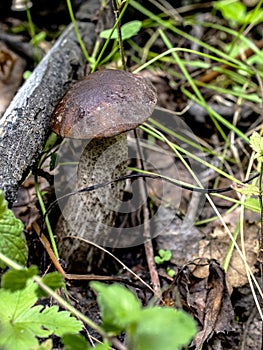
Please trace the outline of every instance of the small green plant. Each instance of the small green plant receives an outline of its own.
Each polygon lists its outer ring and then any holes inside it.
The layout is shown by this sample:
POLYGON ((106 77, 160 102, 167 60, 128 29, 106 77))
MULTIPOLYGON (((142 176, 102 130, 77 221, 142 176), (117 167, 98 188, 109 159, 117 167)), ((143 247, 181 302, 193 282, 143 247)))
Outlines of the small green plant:
POLYGON ((256 8, 252 10, 248 11, 247 10, 246 6, 241 1, 237 0, 221 0, 223 1, 218 1, 214 2, 214 9, 219 10, 224 18, 234 24, 236 23, 241 24, 245 24, 258 23, 262 21, 263 17, 263 10, 259 7, 256 8))
POLYGON ((124 331, 127 335, 127 349, 130 350, 176 350, 188 344, 196 332, 196 328, 194 320, 183 311, 171 308, 158 306, 143 308, 138 300, 132 292, 118 284, 114 284, 109 286, 99 282, 91 282, 91 286, 97 294, 98 298, 98 303, 101 311, 102 321, 102 328, 112 336, 117 335, 124 331))
MULTIPOLYGON (((114 337, 123 332, 127 335, 126 350, 176 350, 188 344, 196 333, 196 328, 194 320, 182 310, 177 310, 173 308, 157 306, 142 308, 141 304, 134 294, 126 288, 118 284, 107 285, 99 282, 92 282, 91 287, 96 292, 102 320, 101 328, 95 324, 64 301, 53 291, 65 285, 58 272, 48 274, 42 279, 37 276, 37 269, 34 265, 27 269, 21 268, 10 270, 3 275, 0 292, 0 350, 17 350, 40 349, 39 338, 43 340, 53 335, 60 336, 66 350, 91 349, 86 339, 78 333, 82 330, 82 323, 70 314, 74 314, 101 334, 103 338, 103 343, 96 346, 95 350, 109 350, 114 343, 114 337), (40 298, 50 295, 70 311, 60 311, 58 306, 45 307, 41 305, 35 305, 40 298)), ((14 263, 10 263, 14 268, 19 266, 14 263)), ((0 258, 6 260, 2 255, 0 258)))
MULTIPOLYGON (((0 253, 4 254, 10 259, 22 265, 26 263, 28 255, 26 240, 23 231, 23 225, 21 221, 15 217, 14 213, 9 209, 8 210, 8 205, 5 199, 3 191, 0 191, 0 253)), ((6 265, 0 261, 0 268, 4 268, 6 265)))
POLYGON ((155 256, 154 259, 156 264, 164 264, 162 263, 166 262, 170 261, 172 256, 172 252, 169 250, 160 249, 158 253, 159 253, 159 256, 155 256))
POLYGON ((255 160, 256 158, 258 162, 262 162, 263 160, 263 138, 258 132, 254 131, 250 138, 250 145, 253 150, 255 153, 255 160))
POLYGON ((60 311, 58 306, 45 307, 42 305, 38 305, 34 306, 38 299, 37 295, 38 285, 29 279, 24 289, 15 291, 15 292, 2 288, 0 291, 0 348, 3 350, 25 350, 37 348, 39 344, 37 337, 46 338, 52 335, 61 336, 66 333, 78 333, 82 328, 82 323, 70 315, 69 311, 60 311))
MULTIPOLYGON (((159 253, 159 255, 154 257, 155 263, 159 265, 163 264, 170 261, 172 257, 172 252, 169 250, 160 249, 158 253, 159 253)), ((175 273, 175 271, 168 266, 166 268, 166 272, 170 277, 174 277, 175 273)))
MULTIPOLYGON (((251 196, 257 196, 257 198, 260 194, 260 190, 259 186, 253 183, 251 184, 246 184, 240 187, 235 187, 236 191, 240 192, 242 194, 247 196, 245 204, 247 208, 256 212, 261 212, 261 208, 260 206, 259 199, 251 196)), ((253 133, 250 138, 250 146, 254 152, 254 158, 258 163, 261 167, 263 160, 263 138, 259 133, 255 131, 253 133)))
MULTIPOLYGON (((126 40, 132 37, 138 33, 142 26, 142 22, 137 20, 135 20, 124 24, 121 28, 121 30, 122 40, 126 40)), ((101 32, 100 35, 101 38, 108 39, 109 37, 112 39, 118 39, 118 34, 116 28, 112 33, 112 29, 108 29, 101 32)))

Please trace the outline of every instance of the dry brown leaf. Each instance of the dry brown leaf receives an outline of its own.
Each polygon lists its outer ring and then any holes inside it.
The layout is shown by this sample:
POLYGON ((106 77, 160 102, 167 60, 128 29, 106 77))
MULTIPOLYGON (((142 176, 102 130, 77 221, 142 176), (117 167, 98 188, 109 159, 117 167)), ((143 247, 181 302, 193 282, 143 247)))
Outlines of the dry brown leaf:
POLYGON ((231 329, 231 322, 233 319, 234 314, 230 298, 226 284, 225 274, 219 265, 218 262, 213 259, 209 261, 209 271, 208 276, 202 279, 195 276, 193 274, 188 267, 182 270, 179 274, 177 280, 177 285, 184 305, 191 309, 195 317, 199 322, 200 330, 196 336, 192 344, 195 349, 199 349, 206 342, 213 337, 213 334, 229 332, 231 329))
POLYGON ((224 272, 219 265, 215 260, 211 260, 209 264, 209 274, 207 280, 207 289, 208 289, 206 301, 206 305, 204 311, 204 315, 203 328, 197 335, 194 340, 196 348, 199 349, 205 341, 207 341, 212 337, 214 333, 229 332, 231 329, 230 323, 233 320, 234 314, 229 294, 227 289, 224 272))
POLYGON ((18 56, 12 51, 8 49, 4 43, 0 42, 0 116, 3 114, 17 91, 22 82, 23 75, 26 65, 25 60, 18 56))
MULTIPOLYGON (((199 242, 199 251, 197 257, 201 257, 207 259, 216 259, 222 266, 231 243, 231 240, 227 233, 220 223, 217 222, 217 226, 215 226, 212 232, 199 242)), ((252 271, 255 271, 254 266, 257 260, 258 246, 258 226, 254 223, 244 222, 244 242, 246 253, 246 260, 252 271)), ((247 283, 247 277, 245 267, 242 259, 235 248, 232 253, 230 262, 226 277, 227 283, 229 287, 240 287, 247 283)), ((239 208, 234 212, 231 215, 224 217, 225 221, 233 235, 234 233, 239 216, 239 208)), ((197 272, 194 272, 200 277, 204 276, 201 269, 197 272)), ((240 248, 241 246, 241 240, 239 235, 237 242, 240 248)))

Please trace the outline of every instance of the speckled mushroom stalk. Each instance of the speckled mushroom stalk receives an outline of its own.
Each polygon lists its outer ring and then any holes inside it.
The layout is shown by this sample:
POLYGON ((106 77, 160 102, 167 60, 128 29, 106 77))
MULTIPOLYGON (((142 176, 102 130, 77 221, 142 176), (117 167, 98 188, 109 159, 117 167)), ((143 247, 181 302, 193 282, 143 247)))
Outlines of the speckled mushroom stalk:
MULTIPOLYGON (((143 123, 152 113, 157 101, 156 91, 152 84, 141 77, 127 72, 116 70, 102 70, 88 76, 74 85, 65 95, 54 111, 51 124, 51 129, 60 136, 75 139, 87 140, 87 144, 80 158, 77 175, 77 188, 82 188, 113 179, 126 174, 127 170, 128 149, 127 144, 126 132, 143 123)), ((95 261, 94 248, 77 239, 69 238, 73 236, 81 237, 101 245, 107 244, 107 236, 113 226, 122 199, 124 182, 117 182, 109 186, 104 187, 99 190, 83 193, 70 197, 64 209, 56 227, 56 233, 58 240, 59 253, 66 262, 69 270, 76 272, 90 272, 91 267, 100 265, 100 261, 95 261)))

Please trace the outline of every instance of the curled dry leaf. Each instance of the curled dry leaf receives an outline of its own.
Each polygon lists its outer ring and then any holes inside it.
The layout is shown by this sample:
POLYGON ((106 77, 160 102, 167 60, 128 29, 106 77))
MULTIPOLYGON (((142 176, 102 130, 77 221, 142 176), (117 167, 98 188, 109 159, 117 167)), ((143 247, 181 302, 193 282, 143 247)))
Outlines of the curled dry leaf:
POLYGON ((5 110, 11 101, 17 90, 22 82, 23 74, 26 65, 25 60, 18 56, 13 52, 6 47, 1 41, 0 43, 0 117, 5 111, 5 110))
POLYGON ((203 344, 211 339, 214 334, 229 332, 231 329, 231 322, 233 319, 234 314, 228 290, 226 285, 225 274, 216 260, 210 260, 208 276, 204 278, 197 278, 186 266, 179 274, 177 280, 177 285, 184 305, 190 309, 199 323, 200 330, 196 336, 192 344, 196 350, 197 349, 201 348, 203 344))

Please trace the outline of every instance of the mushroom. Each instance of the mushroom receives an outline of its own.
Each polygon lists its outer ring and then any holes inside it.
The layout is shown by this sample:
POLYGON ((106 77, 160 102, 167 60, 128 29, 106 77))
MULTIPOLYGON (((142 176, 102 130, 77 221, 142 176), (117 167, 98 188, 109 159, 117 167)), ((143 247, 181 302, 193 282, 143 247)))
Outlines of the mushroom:
MULTIPOLYGON (((157 101, 157 95, 154 86, 148 81, 138 75, 118 70, 105 69, 97 71, 78 82, 66 93, 55 109, 52 117, 51 128, 56 134, 64 138, 87 140, 79 161, 77 173, 76 186, 79 189, 116 178, 126 174, 128 153, 127 138, 127 131, 134 129, 145 121, 152 113, 157 101)), ((60 256, 66 261, 68 269, 77 272, 90 272, 91 267, 100 265, 99 261, 95 261, 94 248, 70 236, 78 236, 101 245, 107 245, 107 236, 113 225, 122 200, 124 182, 117 182, 99 190, 81 193, 69 197, 56 226, 56 232, 60 256)))

